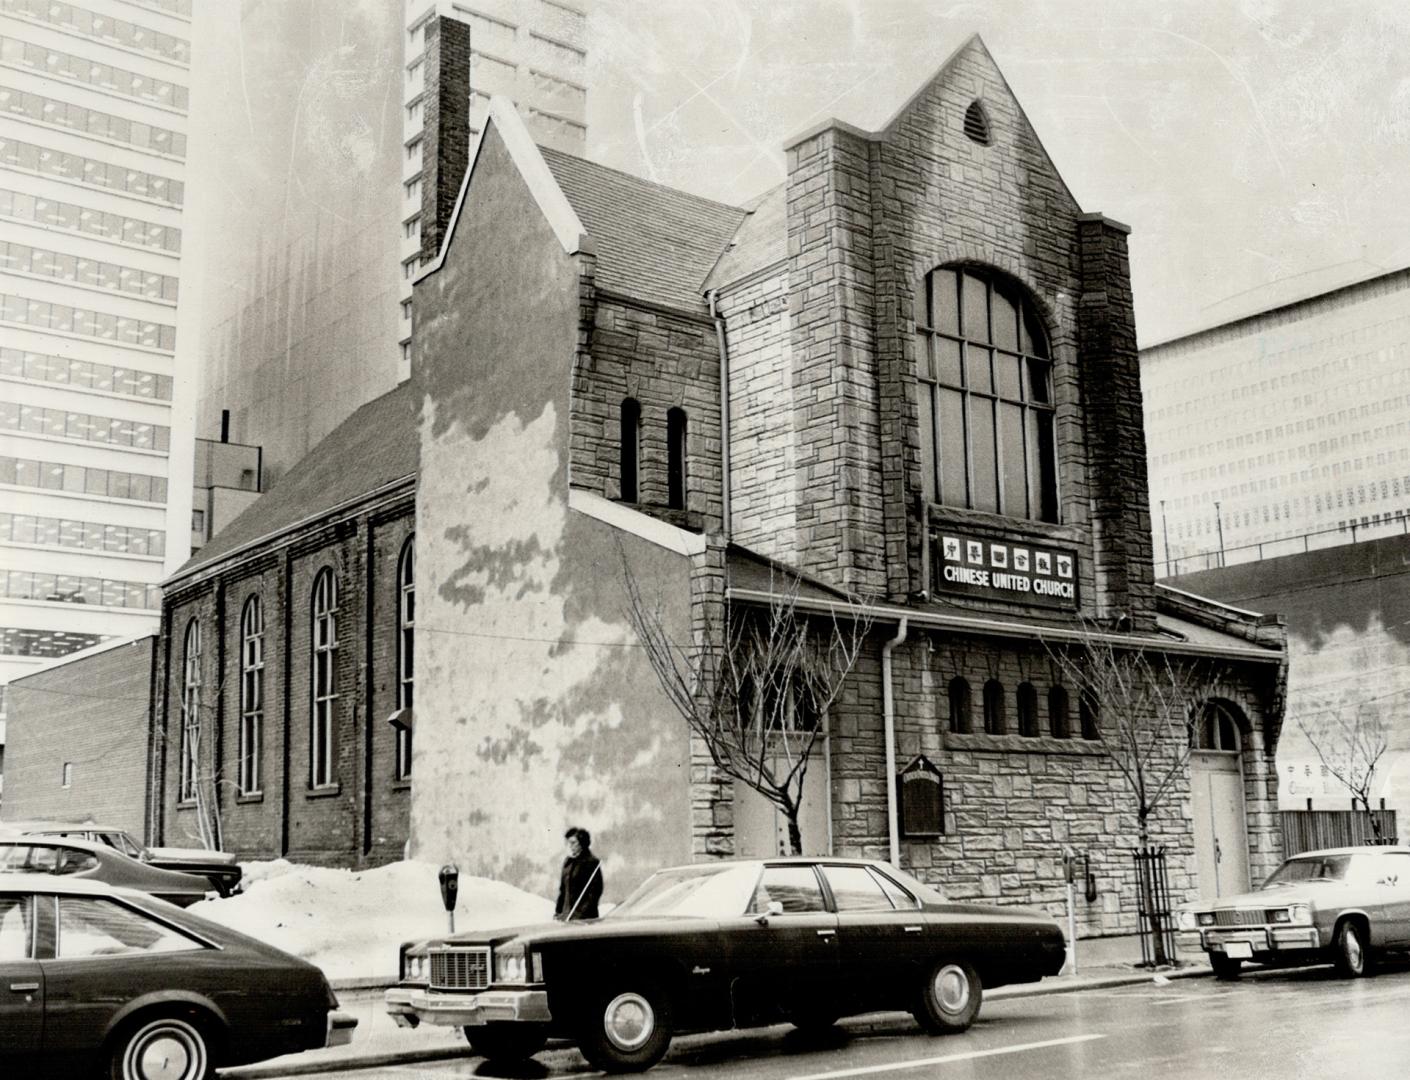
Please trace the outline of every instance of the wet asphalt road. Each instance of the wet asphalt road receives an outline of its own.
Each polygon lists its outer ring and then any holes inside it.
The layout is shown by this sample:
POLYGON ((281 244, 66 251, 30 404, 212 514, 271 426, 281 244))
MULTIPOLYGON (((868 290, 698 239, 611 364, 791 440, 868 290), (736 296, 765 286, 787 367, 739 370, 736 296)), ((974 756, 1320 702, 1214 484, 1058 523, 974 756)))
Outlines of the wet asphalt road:
MULTIPOLYGON (((804 1039, 787 1027, 678 1040, 664 1061, 649 1074, 653 1080, 711 1080, 746 1077, 768 1080, 831 1080, 939 1077, 960 1080, 1029 1080, 1182 1077, 1191 1080, 1397 1080, 1410 1077, 1410 965, 1400 964, 1366 980, 1343 980, 1327 968, 1274 973, 1223 983, 1206 978, 1124 988, 986 1002, 978 1024, 961 1036, 924 1037, 909 1019, 890 1015, 849 1022, 828 1037, 804 1039)), ((519 1067, 493 1066, 478 1058, 322 1074, 362 1080, 436 1080, 480 1076, 543 1080, 596 1075, 575 1051, 555 1051, 519 1067)))

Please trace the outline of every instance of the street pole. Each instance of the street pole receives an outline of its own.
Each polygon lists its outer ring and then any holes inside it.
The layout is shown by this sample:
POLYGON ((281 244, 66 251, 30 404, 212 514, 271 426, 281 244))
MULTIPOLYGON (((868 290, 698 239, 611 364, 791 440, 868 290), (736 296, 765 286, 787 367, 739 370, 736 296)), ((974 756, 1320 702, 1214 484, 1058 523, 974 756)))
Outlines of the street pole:
POLYGON ((1219 564, 1222 568, 1225 564, 1224 549, 1224 542, 1222 530, 1222 517, 1219 500, 1215 500, 1214 504, 1216 512, 1216 520, 1219 550, 1219 564))
POLYGON ((1166 571, 1166 577, 1170 577, 1170 557, 1168 535, 1168 524, 1166 516, 1166 500, 1162 499, 1160 503, 1162 523, 1163 540, 1166 571))

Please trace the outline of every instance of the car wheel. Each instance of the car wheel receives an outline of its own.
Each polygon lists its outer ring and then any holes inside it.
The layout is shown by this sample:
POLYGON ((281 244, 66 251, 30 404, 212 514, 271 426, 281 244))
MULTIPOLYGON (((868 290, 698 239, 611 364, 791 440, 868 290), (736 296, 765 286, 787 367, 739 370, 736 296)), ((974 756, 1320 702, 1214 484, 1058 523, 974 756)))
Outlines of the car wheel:
POLYGON ((982 1002, 982 984, 978 973, 970 963, 942 960, 931 967, 920 989, 917 1002, 912 1011, 917 1021, 925 1031, 931 1034, 957 1033, 966 1030, 978 1016, 982 1002))
POLYGON ((1334 941, 1335 968, 1343 975, 1354 978, 1363 977, 1368 973, 1370 966, 1369 944, 1363 927, 1355 921, 1349 919, 1342 922, 1338 927, 1334 941))
POLYGON ((652 984, 638 983, 598 997, 581 1018, 581 1028, 578 1038, 579 1048, 590 1064, 605 1072, 626 1072, 647 1070, 664 1056, 672 1036, 672 1020, 667 996, 652 984))
POLYGON ((112 1045, 109 1057, 109 1075, 112 1080, 203 1080, 214 1075, 214 1068, 207 1038, 199 1027, 188 1019, 174 1016, 144 1017, 123 1030, 112 1045))
POLYGON ((1232 958, 1224 954, 1211 952, 1208 957, 1214 976, 1218 979, 1228 981, 1237 980, 1240 976, 1242 960, 1238 958, 1232 958))
POLYGON ((518 1023, 491 1023, 484 1025, 466 1026, 463 1030, 469 1044, 474 1051, 489 1060, 514 1061, 527 1059, 542 1050, 547 1041, 547 1030, 537 1025, 518 1023))

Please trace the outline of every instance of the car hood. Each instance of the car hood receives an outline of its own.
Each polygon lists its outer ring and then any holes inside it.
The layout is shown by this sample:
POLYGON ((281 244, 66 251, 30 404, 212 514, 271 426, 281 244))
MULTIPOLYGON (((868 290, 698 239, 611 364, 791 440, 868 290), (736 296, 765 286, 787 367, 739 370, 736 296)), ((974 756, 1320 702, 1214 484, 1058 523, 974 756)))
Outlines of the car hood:
POLYGON ((149 847, 147 850, 152 858, 160 860, 183 861, 197 863, 228 865, 234 865, 236 861, 235 854, 210 850, 173 847, 149 847))
POLYGON ((1182 905, 1191 909, 1210 910, 1225 910, 1245 908, 1260 908, 1281 907, 1292 903, 1315 901, 1318 897, 1336 893, 1344 886, 1338 882, 1303 882, 1293 885, 1287 885, 1217 898, 1214 900, 1182 905))
POLYGON ((536 945, 551 942, 668 933, 676 931, 689 932, 709 931, 718 927, 720 922, 711 919, 667 916, 647 916, 574 921, 570 923, 553 921, 454 934, 410 943, 410 948, 436 946, 500 946, 511 941, 522 940, 536 945))

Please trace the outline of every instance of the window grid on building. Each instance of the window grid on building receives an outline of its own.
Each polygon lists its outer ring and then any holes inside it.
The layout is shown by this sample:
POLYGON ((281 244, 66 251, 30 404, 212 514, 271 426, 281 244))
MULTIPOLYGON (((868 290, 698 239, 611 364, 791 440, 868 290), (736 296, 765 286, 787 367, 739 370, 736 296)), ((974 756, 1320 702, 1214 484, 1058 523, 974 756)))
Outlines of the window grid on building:
POLYGON ((41 516, 0 512, 0 542, 6 542, 65 547, 125 554, 159 557, 165 554, 165 532, 160 530, 41 516))
POLYGON ((241 617, 241 689, 238 776, 238 790, 243 795, 258 794, 262 788, 261 761, 263 741, 264 699, 264 667, 263 646, 264 624, 261 600, 256 594, 246 600, 241 617))
POLYGON ((0 216, 54 228, 82 232, 116 243, 127 244, 178 253, 181 246, 181 233, 179 229, 103 211, 89 209, 73 204, 0 188, 0 216))
POLYGON ((166 503, 168 482, 165 477, 4 456, 0 456, 0 484, 12 484, 18 486, 152 503, 166 503))
POLYGON ((159 59, 183 65, 189 63, 189 41, 124 20, 116 19, 75 5, 54 0, 0 0, 0 12, 51 24, 63 30, 98 39, 120 47, 147 54, 159 59))
POLYGON ((134 397, 168 401, 172 400, 173 382, 172 377, 149 372, 0 346, 0 377, 19 378, 39 382, 46 382, 134 397))
POLYGON ((87 136, 128 144, 139 151, 183 158, 186 152, 186 138, 184 134, 120 116, 0 85, 0 111, 31 121, 70 129, 87 136))
POLYGON ((111 65, 10 37, 0 35, 0 62, 41 72, 46 78, 63 79, 85 84, 107 92, 185 111, 189 104, 189 94, 186 86, 140 74, 111 65))
POLYGON ((175 349, 175 327, 145 320, 19 296, 0 294, 0 320, 39 329, 96 338, 114 343, 171 352, 175 349))
POLYGON ((182 802, 195 800, 199 762, 201 666, 201 643, 199 622, 193 618, 188 624, 184 637, 182 713, 181 726, 182 738, 178 797, 182 802))
POLYGON ((180 207, 184 199, 184 183, 154 174, 49 148, 13 138, 0 137, 0 164, 11 168, 57 178, 95 188, 119 192, 180 207))
MULTIPOLYGON (((397 708, 411 711, 414 700, 414 623, 415 619, 414 540, 412 536, 403 545, 398 567, 398 591, 397 708)), ((396 728, 396 754, 394 775, 398 779, 405 779, 411 776, 413 734, 410 724, 406 723, 396 728)))
POLYGON ((147 450, 166 451, 170 445, 170 427, 125 419, 97 416, 11 402, 0 402, 0 431, 17 431, 60 438, 88 441, 147 450))
POLYGON ((1034 310, 1017 287, 968 269, 942 267, 926 276, 923 324, 918 326, 918 375, 922 392, 920 426, 923 488, 927 499, 941 504, 1048 522, 1058 521, 1055 431, 1051 365, 1046 338, 1034 310))
POLYGON ((126 294, 156 301, 175 303, 178 298, 178 279, 174 276, 16 243, 0 242, 0 269, 55 279, 78 286, 126 294))
POLYGON ((58 630, 6 627, 0 627, 0 654, 16 656, 54 658, 65 656, 111 639, 115 635, 101 635, 58 630))
POLYGON ((16 570, 0 571, 0 580, 5 598, 51 602, 88 604, 100 606, 160 610, 161 594, 159 586, 137 581, 115 580, 90 576, 16 570))
POLYGON ((312 608, 312 698, 310 744, 310 785, 314 789, 333 785, 334 712, 337 696, 336 661, 337 643, 337 592, 335 579, 331 569, 325 568, 319 572, 314 585, 312 608))

